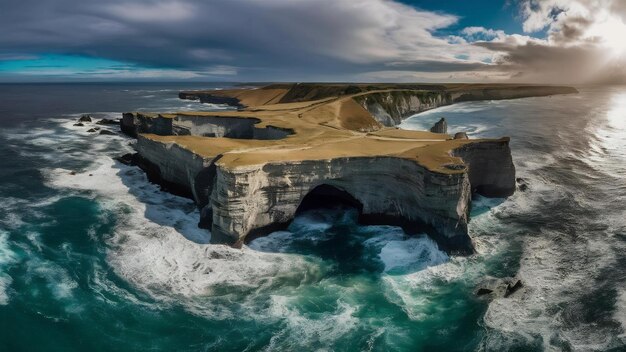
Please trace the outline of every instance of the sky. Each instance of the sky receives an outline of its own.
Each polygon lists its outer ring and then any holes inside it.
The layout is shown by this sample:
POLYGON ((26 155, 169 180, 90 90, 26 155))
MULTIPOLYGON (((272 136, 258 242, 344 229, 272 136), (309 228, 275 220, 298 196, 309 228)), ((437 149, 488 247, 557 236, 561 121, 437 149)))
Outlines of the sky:
POLYGON ((566 84, 626 83, 626 0, 259 0, 22 0, 15 2, 0 0, 0 82, 89 81, 201 81, 272 82, 283 81, 431 82, 504 82, 566 84))

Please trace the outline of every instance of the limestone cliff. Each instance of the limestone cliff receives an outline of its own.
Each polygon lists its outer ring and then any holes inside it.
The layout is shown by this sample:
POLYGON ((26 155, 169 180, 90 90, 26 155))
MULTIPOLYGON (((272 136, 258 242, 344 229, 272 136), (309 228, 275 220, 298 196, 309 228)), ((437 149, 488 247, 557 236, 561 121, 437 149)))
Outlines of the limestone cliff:
POLYGON ((179 194, 190 194, 198 204, 202 206, 208 203, 210 187, 207 180, 203 178, 212 164, 213 158, 205 158, 191 151, 173 143, 164 143, 139 135, 135 148, 143 160, 143 164, 140 164, 144 170, 149 171, 149 176, 159 183, 165 183, 169 189, 177 189, 179 194))
POLYGON ((450 90, 451 97, 454 102, 489 100, 515 99, 522 98, 548 96, 558 94, 574 94, 579 92, 574 87, 550 86, 515 85, 509 85, 502 87, 477 85, 475 86, 468 86, 450 90))
POLYGON ((273 84, 253 89, 242 89, 180 92, 179 97, 183 99, 191 99, 214 104, 225 104, 241 108, 247 107, 320 100, 347 96, 351 96, 379 122, 384 126, 394 126, 399 124, 403 119, 423 111, 445 105, 467 101, 511 99, 577 93, 576 88, 561 86, 543 86, 504 84, 392 84, 388 83, 368 84, 334 84, 296 83, 294 84, 273 84))
POLYGON ((461 158, 468 166, 469 170, 468 174, 472 191, 488 197, 507 197, 513 194, 515 190, 515 168, 513 163, 509 146, 509 138, 504 138, 497 141, 492 141, 480 143, 471 143, 465 144, 453 150, 451 154, 461 158))
POLYGON ((331 186, 350 195, 360 204, 360 220, 365 223, 379 223, 401 225, 409 232, 428 231, 442 247, 452 252, 465 253, 471 252, 471 240, 467 234, 468 209, 471 196, 469 180, 465 173, 449 175, 430 172, 415 162, 400 158, 382 157, 365 158, 361 157, 284 163, 270 163, 260 166, 234 169, 218 166, 210 204, 212 216, 212 235, 217 242, 235 243, 245 241, 248 236, 261 235, 286 225, 293 219, 306 196, 322 185, 331 186))
POLYGON ((373 115, 376 120, 385 126, 394 126, 400 124, 402 120, 417 113, 438 107, 444 105, 448 105, 452 103, 450 95, 444 92, 430 91, 394 90, 392 91, 371 93, 355 96, 355 100, 369 112, 373 115))
MULTIPOLYGON (((401 119, 417 112, 455 102, 461 86, 436 87, 429 91, 417 86, 410 89, 387 86, 339 85, 316 85, 276 85, 258 89, 223 91, 216 93, 222 98, 232 97, 242 106, 259 102, 274 102, 234 111, 197 113, 156 114, 134 113, 124 114, 121 126, 125 132, 138 137, 137 149, 141 166, 162 184, 188 193, 202 210, 200 224, 212 230, 212 242, 240 245, 253 238, 284 227, 301 211, 322 202, 348 204, 358 209, 361 222, 369 224, 389 224, 401 226, 409 233, 426 232, 450 253, 473 253, 473 245, 468 231, 469 211, 473 192, 489 197, 507 197, 515 191, 515 168, 512 161, 508 138, 471 140, 462 134, 453 139, 445 133, 445 122, 439 123, 435 132, 398 130, 381 126, 397 124, 401 119)), ((533 89, 524 90, 520 94, 529 94, 533 89)), ((477 88, 464 86, 466 92, 477 88)), ((517 90, 506 85, 503 90, 517 90)))
POLYGON ((294 132, 291 129, 275 127, 270 125, 263 127, 256 126, 261 120, 251 117, 246 118, 238 117, 214 116, 207 115, 203 116, 199 116, 180 114, 158 114, 124 113, 121 123, 121 128, 124 133, 135 137, 141 133, 147 133, 166 136, 169 135, 189 135, 209 137, 223 137, 245 139, 255 139, 264 140, 281 139, 294 132))
POLYGON ((139 113, 124 113, 122 116, 121 127, 121 131, 136 138, 139 133, 152 133, 160 135, 172 135, 172 119, 163 117, 160 115, 147 115, 139 113))

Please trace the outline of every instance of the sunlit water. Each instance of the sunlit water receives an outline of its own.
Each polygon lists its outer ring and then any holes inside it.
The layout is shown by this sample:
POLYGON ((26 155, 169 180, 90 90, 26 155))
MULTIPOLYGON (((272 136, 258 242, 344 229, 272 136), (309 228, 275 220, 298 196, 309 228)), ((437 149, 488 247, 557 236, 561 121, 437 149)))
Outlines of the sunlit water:
POLYGON ((493 102, 464 103, 431 111, 405 121, 402 128, 427 129, 441 117, 446 117, 451 132, 466 131, 473 137, 510 136, 518 176, 525 179, 530 188, 506 200, 476 198, 470 228, 479 254, 465 258, 449 258, 426 236, 406 236, 398 227, 357 225, 354 209, 316 210, 299 216, 287 230, 258 239, 241 251, 207 244, 211 234, 197 228, 198 212, 190 200, 166 194, 147 182, 141 170, 116 163, 111 158, 132 150, 131 140, 122 136, 95 136, 72 124, 82 112, 98 117, 119 117, 119 112, 136 110, 169 111, 225 108, 176 99, 176 91, 204 86, 148 85, 0 86, 0 305, 0 350, 181 350, 198 351, 315 350, 430 351, 477 350, 496 351, 625 350, 626 309, 626 88, 584 89, 577 95, 493 102), (487 278, 520 277, 526 287, 515 295, 491 301, 474 295, 476 290, 487 278))

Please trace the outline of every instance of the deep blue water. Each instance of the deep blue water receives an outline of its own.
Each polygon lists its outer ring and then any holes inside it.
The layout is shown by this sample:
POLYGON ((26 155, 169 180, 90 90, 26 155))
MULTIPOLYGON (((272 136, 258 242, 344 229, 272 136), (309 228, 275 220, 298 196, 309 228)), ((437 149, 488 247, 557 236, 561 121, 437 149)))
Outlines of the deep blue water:
POLYGON ((95 136, 71 124, 84 112, 99 118, 118 118, 123 111, 213 110, 225 107, 177 100, 178 89, 212 88, 219 85, 136 84, 0 85, 0 351, 83 351, 87 350, 216 351, 370 350, 375 351, 562 351, 620 351, 626 349, 626 204, 626 88, 586 88, 576 95, 491 102, 464 103, 427 112, 405 121, 402 128, 428 128, 441 117, 446 117, 451 132, 466 131, 477 137, 511 136, 514 160, 518 173, 530 187, 506 200, 477 198, 470 227, 479 254, 464 258, 450 258, 425 236, 408 237, 398 227, 357 225, 353 209, 315 210, 298 217, 288 229, 254 241, 241 251, 207 244, 210 234, 196 227, 198 213, 191 201, 164 193, 146 181, 141 170, 116 163, 111 158, 132 150, 131 140, 122 136, 95 136), (525 287, 512 297, 489 300, 475 296, 475 290, 489 278, 520 277, 525 287))

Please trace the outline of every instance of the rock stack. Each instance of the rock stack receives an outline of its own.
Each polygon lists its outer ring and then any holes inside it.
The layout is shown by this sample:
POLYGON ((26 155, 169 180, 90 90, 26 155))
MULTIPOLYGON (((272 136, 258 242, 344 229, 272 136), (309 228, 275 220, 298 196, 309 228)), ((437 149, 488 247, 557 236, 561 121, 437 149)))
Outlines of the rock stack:
POLYGON ((430 132, 437 133, 447 134, 447 123, 445 119, 446 118, 441 118, 430 130, 430 132))

